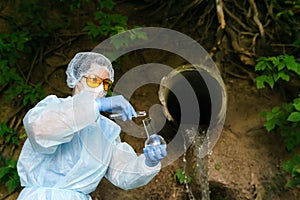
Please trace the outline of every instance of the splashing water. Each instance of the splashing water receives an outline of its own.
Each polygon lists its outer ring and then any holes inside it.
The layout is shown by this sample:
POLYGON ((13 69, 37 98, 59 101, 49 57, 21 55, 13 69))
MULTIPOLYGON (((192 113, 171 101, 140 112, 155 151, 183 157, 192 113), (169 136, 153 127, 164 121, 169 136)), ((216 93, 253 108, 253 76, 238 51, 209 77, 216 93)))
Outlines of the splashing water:
MULTIPOLYGON (((202 157, 200 156, 200 152, 204 149, 209 149, 209 139, 207 135, 206 137, 207 129, 205 128, 201 128, 197 132, 196 128, 191 128, 193 129, 186 130, 186 135, 188 139, 193 139, 193 142, 191 146, 192 148, 193 154, 193 158, 195 158, 193 167, 194 175, 194 180, 192 180, 196 185, 201 187, 196 189, 201 191, 201 200, 209 200, 210 198, 210 193, 208 177, 209 170, 208 163, 209 158, 209 154, 206 155, 208 156, 202 157)), ((196 199, 191 188, 186 184, 185 183, 186 191, 189 196, 189 200, 194 200, 196 199)), ((184 172, 186 169, 187 164, 186 159, 186 154, 185 152, 183 156, 184 166, 184 172)), ((187 142, 185 138, 184 140, 185 144, 187 142)), ((185 149, 186 151, 186 146, 185 149)))
MULTIPOLYGON (((185 182, 184 182, 187 195, 188 193, 189 200, 195 200, 195 198, 192 192, 189 188, 189 186, 187 182, 186 181, 186 176, 185 178, 185 182)), ((187 141, 186 142, 186 137, 182 137, 184 138, 184 149, 183 160, 184 166, 183 171, 185 174, 186 170, 186 155, 187 149, 186 145, 187 141)), ((187 134, 189 141, 192 137, 193 138, 191 134, 192 132, 189 131, 191 130, 186 130, 186 136, 187 134)))
POLYGON ((209 167, 208 163, 210 154, 207 151, 207 156, 201 158, 200 155, 201 148, 207 149, 208 151, 209 147, 209 139, 207 134, 206 136, 206 129, 202 129, 199 138, 200 141, 197 145, 197 141, 196 144, 196 148, 198 148, 197 158, 197 162, 198 166, 196 169, 199 173, 200 185, 202 193, 202 200, 209 200, 210 198, 210 193, 208 177, 209 177, 209 167), (198 144, 202 144, 199 147, 197 146, 198 144), (204 140, 205 136, 207 140, 204 140))

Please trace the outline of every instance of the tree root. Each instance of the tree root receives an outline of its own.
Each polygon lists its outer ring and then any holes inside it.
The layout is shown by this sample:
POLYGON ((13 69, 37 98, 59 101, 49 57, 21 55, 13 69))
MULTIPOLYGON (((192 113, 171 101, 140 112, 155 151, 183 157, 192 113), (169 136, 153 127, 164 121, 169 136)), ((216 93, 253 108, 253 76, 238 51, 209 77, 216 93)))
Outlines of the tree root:
POLYGON ((239 24, 241 27, 250 32, 252 32, 252 29, 241 21, 239 18, 240 17, 235 16, 232 12, 229 11, 225 5, 225 3, 223 8, 227 15, 239 24))
POLYGON ((245 80, 249 80, 249 77, 238 74, 228 70, 225 70, 225 73, 237 78, 245 80))
POLYGON ((74 37, 68 40, 62 42, 58 45, 55 47, 44 52, 43 55, 44 56, 48 55, 50 53, 55 51, 59 49, 63 46, 67 44, 69 44, 78 38, 79 34, 77 37, 74 37))
POLYGON ((216 8, 218 16, 218 20, 220 24, 220 28, 223 29, 225 28, 226 24, 224 15, 223 6, 223 1, 221 0, 216 0, 216 8))
POLYGON ((4 200, 8 198, 8 197, 21 190, 21 187, 18 187, 11 192, 7 194, 6 194, 0 198, 0 200, 4 200))
POLYGON ((259 19, 259 15, 256 4, 255 4, 254 0, 248 0, 252 9, 254 13, 253 18, 254 21, 257 25, 259 29, 260 33, 261 36, 264 41, 265 39, 265 32, 262 24, 259 19))
POLYGON ((226 26, 226 23, 224 15, 223 6, 223 1, 221 0, 216 0, 216 7, 218 18, 219 24, 220 24, 217 30, 216 35, 216 41, 214 46, 211 50, 209 55, 211 56, 209 57, 214 57, 215 54, 221 44, 224 33, 224 30, 226 26))
POLYGON ((250 71, 246 70, 246 68, 245 67, 241 67, 239 64, 235 63, 232 61, 230 61, 231 66, 233 66, 239 70, 245 73, 246 75, 247 73, 247 76, 243 76, 235 73, 227 69, 226 71, 225 69, 225 72, 238 78, 249 80, 251 80, 254 84, 255 80, 255 75, 250 71))
POLYGON ((164 13, 164 15, 163 19, 166 19, 163 23, 165 26, 166 24, 169 12, 173 4, 173 1, 168 1, 167 7, 164 13))
POLYGON ((224 34, 224 29, 220 28, 222 27, 220 25, 216 33, 216 40, 215 44, 212 48, 209 54, 211 58, 212 56, 212 59, 221 45, 224 34))
POLYGON ((36 62, 37 58, 41 51, 42 50, 38 51, 37 51, 35 55, 31 65, 27 76, 25 80, 26 85, 27 84, 31 76, 33 69, 36 64, 36 62))
POLYGON ((15 122, 14 117, 16 117, 23 109, 24 111, 24 106, 22 106, 24 105, 20 106, 11 113, 4 122, 6 124, 8 124, 9 122, 11 128, 12 126, 13 128, 14 120, 15 122))
POLYGON ((142 7, 136 9, 136 11, 142 11, 148 9, 149 9, 153 6, 159 4, 163 3, 162 2, 161 0, 153 0, 148 2, 152 2, 142 7))
POLYGON ((198 6, 203 0, 194 0, 194 1, 186 6, 181 13, 176 19, 169 27, 172 28, 181 20, 183 16, 185 16, 188 11, 193 8, 198 6))
POLYGON ((237 40, 235 39, 238 38, 236 33, 230 28, 227 26, 225 30, 227 34, 228 34, 231 39, 231 43, 234 50, 238 53, 246 55, 252 57, 253 55, 254 54, 250 52, 244 48, 239 45, 237 40))

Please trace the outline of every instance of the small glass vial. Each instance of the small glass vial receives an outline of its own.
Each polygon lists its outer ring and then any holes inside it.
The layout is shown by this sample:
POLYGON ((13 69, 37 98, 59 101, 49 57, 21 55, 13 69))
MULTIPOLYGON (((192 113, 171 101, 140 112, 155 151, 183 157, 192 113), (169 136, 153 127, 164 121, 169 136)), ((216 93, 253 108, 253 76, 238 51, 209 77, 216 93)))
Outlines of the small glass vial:
POLYGON ((150 146, 161 145, 166 144, 166 142, 163 137, 157 134, 154 128, 152 121, 150 117, 146 118, 147 119, 142 120, 147 136, 147 138, 145 142, 145 147, 150 146))

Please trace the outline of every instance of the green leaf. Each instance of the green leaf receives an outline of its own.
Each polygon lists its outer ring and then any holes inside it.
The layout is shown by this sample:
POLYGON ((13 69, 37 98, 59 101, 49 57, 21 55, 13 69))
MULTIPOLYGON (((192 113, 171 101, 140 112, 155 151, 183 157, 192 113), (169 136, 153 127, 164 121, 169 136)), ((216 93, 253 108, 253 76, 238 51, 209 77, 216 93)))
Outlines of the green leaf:
POLYGON ((279 17, 285 13, 286 12, 280 11, 282 12, 279 12, 275 15, 278 17, 279 17))
POLYGON ((278 65, 278 71, 282 71, 280 70, 284 69, 285 65, 283 62, 279 62, 278 65))
POLYGON ((293 179, 289 179, 286 185, 286 187, 295 188, 299 183, 300 182, 293 179))
POLYGON ((129 42, 128 38, 124 37, 126 38, 122 38, 117 35, 114 37, 112 37, 111 42, 117 50, 124 46, 127 46, 129 42))
POLYGON ((278 66, 280 62, 279 57, 270 57, 273 59, 271 60, 273 65, 276 66, 278 66))
POLYGON ((293 103, 293 105, 297 111, 300 111, 300 102, 297 102, 293 103))
MULTIPOLYGON (((300 46, 300 40, 295 40, 293 43, 293 45, 298 46, 300 46)), ((300 9, 300 4, 299 7, 300 9)))
POLYGON ((294 71, 297 75, 300 75, 300 64, 299 63, 295 64, 298 66, 296 66, 292 69, 290 70, 294 71))
POLYGON ((269 121, 265 121, 264 125, 266 129, 268 132, 272 131, 275 127, 276 126, 276 122, 273 120, 267 120, 269 121))
POLYGON ((27 138, 27 134, 25 133, 21 133, 19 137, 20 140, 27 138))
POLYGON ((300 120, 300 112, 292 112, 288 117, 288 119, 286 120, 293 122, 299 122, 300 120))
POLYGON ((284 141, 285 143, 286 148, 289 153, 295 146, 294 140, 291 138, 289 138, 284 141))
POLYGON ((108 0, 102 1, 104 0, 98 0, 100 8, 103 8, 101 9, 106 8, 108 8, 106 9, 112 10, 115 5, 115 4, 112 0, 108 0))
POLYGON ((290 113, 293 111, 293 107, 294 108, 292 103, 282 103, 281 107, 289 113, 290 113))
POLYGON ((270 69, 268 70, 273 71, 274 65, 273 66, 270 62, 266 62, 267 69, 270 69))
POLYGON ((287 69, 293 71, 299 75, 300 75, 300 64, 298 63, 297 62, 295 58, 293 57, 295 56, 285 56, 284 59, 285 64, 286 62, 287 69))
POLYGON ((272 112, 268 112, 266 114, 266 120, 269 121, 276 117, 276 115, 279 111, 275 113, 276 112, 273 112, 274 111, 275 111, 277 107, 275 107, 275 110, 273 107, 272 111, 272 112))
POLYGON ((281 78, 286 81, 289 81, 290 80, 290 76, 283 71, 280 71, 278 74, 278 79, 281 78))
POLYGON ((300 167, 299 166, 295 168, 295 173, 296 171, 299 175, 300 173, 300 167))
POLYGON ((255 71, 261 71, 266 69, 266 62, 265 61, 261 61, 257 63, 255 67, 255 71))
POLYGON ((260 113, 261 118, 262 117, 266 117, 268 115, 266 114, 270 112, 266 111, 263 111, 261 112, 260 113))
POLYGON ((275 87, 274 86, 274 82, 275 84, 273 77, 265 75, 263 75, 258 77, 257 76, 258 80, 256 78, 257 82, 257 86, 258 88, 260 89, 260 87, 259 88, 258 86, 262 86, 261 85, 262 83, 264 88, 264 82, 268 83, 271 88, 275 87), (260 82, 259 85, 258 85, 258 82, 260 82))
POLYGON ((256 59, 257 62, 266 61, 267 61, 267 57, 260 57, 256 59))
POLYGON ((19 181, 17 180, 11 179, 7 181, 5 185, 7 186, 9 192, 11 192, 19 186, 19 181))
POLYGON ((292 10, 288 10, 288 12, 287 12, 290 16, 294 16, 294 12, 292 10))
POLYGON ((137 33, 137 37, 140 39, 144 40, 148 40, 148 37, 146 33, 141 31, 138 31, 137 33))
POLYGON ((272 113, 277 113, 282 109, 278 106, 276 106, 272 108, 272 113))
POLYGON ((294 99, 293 102, 293 104, 294 106, 300 104, 300 94, 298 94, 299 97, 294 99))
POLYGON ((293 161, 289 160, 285 162, 280 166, 284 169, 284 170, 290 173, 292 172, 293 168, 292 162, 293 161))
POLYGON ((255 80, 257 84, 257 88, 260 89, 265 87, 264 82, 265 84, 265 82, 268 77, 267 75, 263 75, 256 77, 256 79, 255 80))
POLYGON ((273 77, 274 81, 276 82, 280 79, 279 74, 275 73, 274 72, 273 77))
POLYGON ((1 181, 3 177, 7 175, 10 170, 8 167, 1 167, 0 170, 0 179, 1 181))

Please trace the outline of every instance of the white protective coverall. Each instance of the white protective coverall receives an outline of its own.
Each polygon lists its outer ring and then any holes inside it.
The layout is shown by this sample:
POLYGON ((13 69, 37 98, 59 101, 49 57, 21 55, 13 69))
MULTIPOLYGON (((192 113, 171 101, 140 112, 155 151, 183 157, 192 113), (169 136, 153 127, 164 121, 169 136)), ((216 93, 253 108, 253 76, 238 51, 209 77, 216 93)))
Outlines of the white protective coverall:
POLYGON ((115 185, 126 190, 142 186, 148 183, 159 171, 161 167, 160 163, 154 167, 149 167, 145 165, 145 158, 144 153, 138 156, 134 151, 131 146, 126 143, 122 143, 119 136, 121 129, 117 124, 103 116, 98 111, 96 102, 89 92, 84 91, 71 97, 63 98, 59 98, 54 95, 50 95, 40 102, 26 114, 23 121, 28 137, 24 145, 17 164, 18 171, 23 189, 18 198, 20 200, 35 200, 39 199, 48 200, 56 200, 60 199, 69 200, 76 200, 91 199, 89 193, 93 192, 101 180, 104 176, 115 185))

